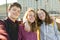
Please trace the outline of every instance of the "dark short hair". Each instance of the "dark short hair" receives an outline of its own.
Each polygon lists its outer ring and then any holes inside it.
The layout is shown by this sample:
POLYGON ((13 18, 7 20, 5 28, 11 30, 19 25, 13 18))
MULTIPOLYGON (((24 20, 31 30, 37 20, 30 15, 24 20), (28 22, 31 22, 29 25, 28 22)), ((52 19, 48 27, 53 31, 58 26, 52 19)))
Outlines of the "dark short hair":
POLYGON ((12 7, 14 7, 15 6, 21 9, 22 9, 21 5, 19 3, 15 2, 11 4, 8 6, 9 11, 12 7))

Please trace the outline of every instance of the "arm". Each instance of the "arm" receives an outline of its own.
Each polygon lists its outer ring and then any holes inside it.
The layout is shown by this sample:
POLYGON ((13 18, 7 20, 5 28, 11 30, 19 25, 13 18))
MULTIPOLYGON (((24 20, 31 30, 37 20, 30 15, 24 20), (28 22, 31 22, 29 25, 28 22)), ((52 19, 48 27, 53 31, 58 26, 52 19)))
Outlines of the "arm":
POLYGON ((55 34, 57 38, 57 40, 59 40, 59 36, 58 33, 59 33, 56 22, 55 21, 54 26, 55 34))
POLYGON ((3 22, 1 20, 0 23, 0 40, 7 40, 8 38, 7 39, 7 34, 5 28, 3 27, 5 27, 3 22))

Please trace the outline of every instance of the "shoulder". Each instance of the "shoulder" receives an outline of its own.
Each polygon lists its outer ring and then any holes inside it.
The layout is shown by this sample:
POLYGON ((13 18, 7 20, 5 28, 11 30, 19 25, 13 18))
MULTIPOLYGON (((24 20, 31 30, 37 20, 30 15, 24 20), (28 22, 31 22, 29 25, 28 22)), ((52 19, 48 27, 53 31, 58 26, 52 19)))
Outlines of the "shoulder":
POLYGON ((0 25, 4 25, 4 21, 2 20, 0 20, 0 25))
POLYGON ((19 29, 24 29, 24 26, 23 25, 19 25, 19 29))
POLYGON ((5 29, 5 24, 3 20, 0 20, 0 28, 5 29))
POLYGON ((56 26, 56 21, 54 21, 50 24, 52 27, 56 26))
POLYGON ((4 30, 5 24, 3 20, 2 20, 0 20, 0 28, 3 28, 4 30))

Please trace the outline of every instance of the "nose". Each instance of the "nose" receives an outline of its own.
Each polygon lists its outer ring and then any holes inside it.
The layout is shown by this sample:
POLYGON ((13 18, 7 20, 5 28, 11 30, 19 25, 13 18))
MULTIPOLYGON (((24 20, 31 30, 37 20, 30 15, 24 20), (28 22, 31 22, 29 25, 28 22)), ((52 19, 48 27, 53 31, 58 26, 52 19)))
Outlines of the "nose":
POLYGON ((16 10, 15 13, 18 14, 20 13, 16 10))
POLYGON ((42 14, 39 15, 42 17, 42 14))

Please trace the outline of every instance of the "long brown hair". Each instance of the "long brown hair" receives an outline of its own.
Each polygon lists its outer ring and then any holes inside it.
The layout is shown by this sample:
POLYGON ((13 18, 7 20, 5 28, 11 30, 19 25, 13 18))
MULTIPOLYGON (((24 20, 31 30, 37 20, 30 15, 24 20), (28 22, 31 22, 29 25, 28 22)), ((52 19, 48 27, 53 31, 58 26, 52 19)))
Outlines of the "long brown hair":
MULTIPOLYGON (((46 13, 45 14, 46 16, 45 15, 45 20, 44 20, 46 24, 51 24, 53 21, 46 10, 42 9, 38 9, 37 11, 41 10, 46 13)), ((38 15, 36 15, 37 17, 36 21, 37 19, 37 25, 40 26, 41 25, 43 21, 39 19, 38 14, 39 13, 35 13, 38 15)))

